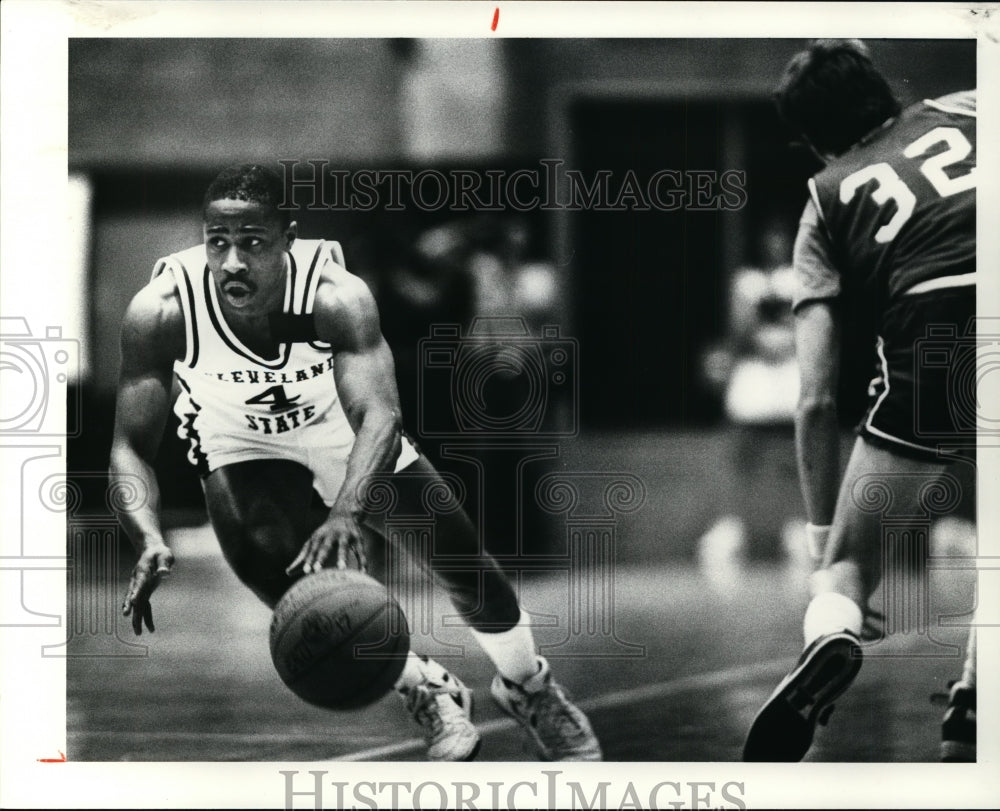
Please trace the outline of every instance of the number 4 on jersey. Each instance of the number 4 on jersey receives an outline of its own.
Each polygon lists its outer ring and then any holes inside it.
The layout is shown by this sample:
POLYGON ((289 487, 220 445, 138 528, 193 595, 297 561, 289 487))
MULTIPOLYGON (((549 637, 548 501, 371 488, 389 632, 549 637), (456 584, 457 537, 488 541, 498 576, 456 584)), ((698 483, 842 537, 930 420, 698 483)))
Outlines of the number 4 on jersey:
POLYGON ((295 402, 301 398, 301 395, 297 395, 291 398, 287 397, 283 385, 277 385, 269 388, 257 395, 246 400, 245 403, 255 405, 270 404, 270 412, 278 412, 287 410, 294 407, 295 402))
MULTIPOLYGON (((945 197, 974 188, 977 180, 976 166, 966 173, 952 178, 944 172, 945 168, 966 158, 973 148, 961 130, 952 127, 938 127, 923 135, 904 149, 903 153, 906 158, 917 158, 941 142, 948 146, 944 151, 925 160, 919 169, 939 195, 945 197)), ((883 244, 892 241, 912 214, 917 201, 916 196, 888 163, 880 162, 863 168, 845 177, 840 186, 840 201, 845 204, 851 200, 857 190, 873 179, 878 184, 871 194, 872 200, 880 206, 891 200, 896 201, 897 211, 889 222, 878 229, 874 236, 876 242, 883 244)))

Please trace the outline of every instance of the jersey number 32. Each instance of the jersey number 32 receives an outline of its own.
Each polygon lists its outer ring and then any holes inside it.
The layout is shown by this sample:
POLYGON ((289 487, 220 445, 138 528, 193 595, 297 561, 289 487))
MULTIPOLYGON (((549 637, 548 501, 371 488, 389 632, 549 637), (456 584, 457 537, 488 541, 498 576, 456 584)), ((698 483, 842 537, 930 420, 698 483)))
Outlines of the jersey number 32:
MULTIPOLYGON (((974 166, 968 173, 952 177, 945 173, 945 168, 966 158, 972 150, 971 144, 959 129, 952 127, 937 127, 914 141, 902 151, 906 158, 918 158, 939 143, 944 143, 947 149, 923 161, 920 170, 940 196, 947 197, 976 187, 977 170, 974 166)), ((871 193, 871 199, 880 206, 891 200, 895 201, 898 209, 892 218, 875 232, 875 241, 879 243, 891 242, 912 214, 916 205, 916 196, 888 163, 880 162, 865 167, 847 176, 840 184, 840 202, 846 204, 853 198, 858 189, 873 180, 878 184, 871 193)))

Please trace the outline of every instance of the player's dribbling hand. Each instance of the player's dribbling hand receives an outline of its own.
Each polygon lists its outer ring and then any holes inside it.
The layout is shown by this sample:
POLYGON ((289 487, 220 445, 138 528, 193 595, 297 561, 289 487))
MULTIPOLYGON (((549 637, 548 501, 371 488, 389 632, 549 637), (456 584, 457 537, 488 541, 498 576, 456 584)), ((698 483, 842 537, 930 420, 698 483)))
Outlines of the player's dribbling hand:
POLYGON ((356 560, 360 571, 367 572, 367 559, 365 554, 363 536, 357 521, 352 516, 332 514, 311 535, 297 556, 287 568, 285 573, 290 574, 300 565, 303 573, 308 574, 320 571, 333 554, 336 568, 345 569, 351 556, 356 560))
POLYGON ((133 631, 137 635, 141 635, 143 622, 151 633, 155 631, 149 598, 159 583, 161 576, 169 574, 174 562, 174 554, 164 543, 147 547, 141 554, 133 570, 129 586, 122 605, 122 612, 125 617, 131 615, 133 631))

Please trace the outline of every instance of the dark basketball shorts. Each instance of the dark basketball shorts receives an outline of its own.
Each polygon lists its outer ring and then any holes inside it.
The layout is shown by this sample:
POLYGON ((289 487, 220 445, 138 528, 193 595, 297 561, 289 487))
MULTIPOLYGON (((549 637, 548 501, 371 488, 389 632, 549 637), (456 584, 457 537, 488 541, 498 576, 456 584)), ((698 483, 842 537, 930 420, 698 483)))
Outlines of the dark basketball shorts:
POLYGON ((876 376, 869 385, 869 407, 857 430, 868 442, 900 454, 929 461, 939 461, 958 452, 969 455, 975 450, 977 418, 977 339, 975 329, 975 285, 967 285, 902 296, 885 312, 876 346, 876 376))

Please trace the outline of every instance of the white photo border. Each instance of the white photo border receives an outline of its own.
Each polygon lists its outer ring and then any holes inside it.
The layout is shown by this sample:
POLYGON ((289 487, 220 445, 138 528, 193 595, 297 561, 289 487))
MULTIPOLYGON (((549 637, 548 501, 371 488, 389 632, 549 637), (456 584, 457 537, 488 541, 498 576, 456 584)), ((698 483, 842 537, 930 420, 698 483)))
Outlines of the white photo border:
MULTIPOLYGON (((75 289, 63 270, 75 266, 67 252, 73 241, 60 239, 67 212, 67 99, 68 39, 74 37, 733 37, 975 38, 978 42, 978 71, 979 97, 979 143, 1000 144, 1000 7, 996 4, 707 3, 347 2, 177 2, 8 0, 2 4, 2 246, 0 252, 0 306, 4 315, 25 317, 31 325, 66 323, 77 303, 40 294, 75 289), (499 26, 491 31, 495 8, 500 8, 499 26)), ((359 763, 349 765, 288 763, 44 763, 66 751, 65 659, 39 659, 39 645, 63 642, 66 627, 0 629, 1 686, 0 709, 0 805, 7 807, 285 807, 285 782, 280 770, 328 770, 325 780, 376 781, 536 781, 543 786, 553 765, 504 763, 453 764, 359 763)), ((1000 703, 994 689, 979 692, 979 763, 972 765, 910 764, 847 764, 753 765, 738 763, 646 763, 559 764, 560 781, 634 783, 640 796, 662 780, 745 784, 740 796, 747 807, 993 807, 1000 797, 1000 703)), ((979 209, 980 308, 1000 300, 999 151, 982 149, 979 209)), ((981 685, 1000 685, 1000 619, 980 630, 981 685)), ((980 497, 980 555, 1000 558, 1000 500, 980 497)), ((17 448, 4 440, 0 445, 3 502, 14 504, 21 499, 17 448)), ((987 619, 1000 618, 1000 578, 994 570, 980 576, 987 619)), ((1000 479, 1000 449, 980 452, 980 494, 1000 479)), ((64 541, 54 526, 54 556, 64 541)), ((300 797, 296 807, 312 807, 311 798, 300 797)), ((534 806, 536 798, 526 791, 521 802, 534 806)), ((57 448, 58 440, 36 447, 57 448)))

